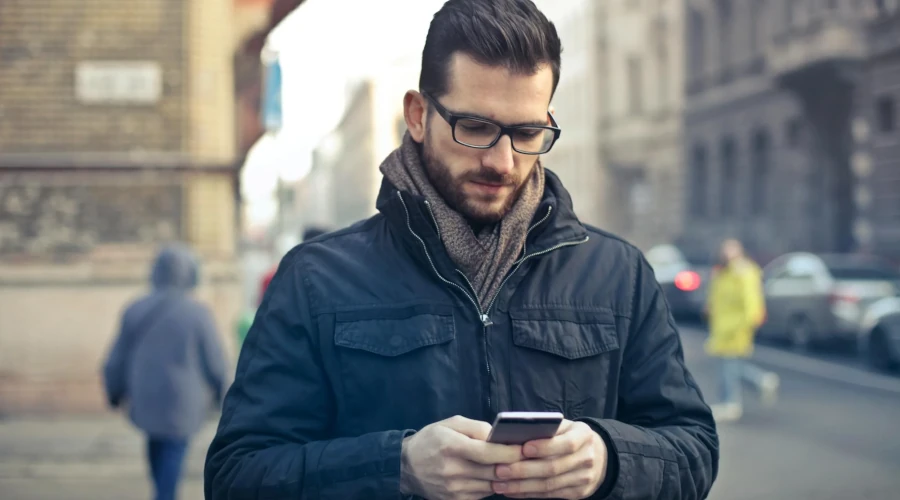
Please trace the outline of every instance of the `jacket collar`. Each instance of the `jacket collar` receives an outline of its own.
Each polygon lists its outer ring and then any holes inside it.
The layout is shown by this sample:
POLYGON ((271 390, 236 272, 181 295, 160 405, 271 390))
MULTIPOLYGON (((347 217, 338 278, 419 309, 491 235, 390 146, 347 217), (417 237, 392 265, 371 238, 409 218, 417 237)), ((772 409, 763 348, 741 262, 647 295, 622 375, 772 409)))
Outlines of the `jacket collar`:
MULTIPOLYGON (((531 225, 531 231, 526 241, 526 251, 528 255, 546 251, 558 245, 583 240, 588 236, 587 231, 575 215, 571 198, 558 177, 550 169, 545 169, 546 180, 544 194, 531 225)), ((426 246, 428 251, 442 256, 439 260, 449 261, 426 202, 424 198, 397 189, 384 177, 375 207, 385 216, 392 227, 406 244, 420 248, 423 242, 426 246), (421 244, 416 237, 422 240, 421 244)))

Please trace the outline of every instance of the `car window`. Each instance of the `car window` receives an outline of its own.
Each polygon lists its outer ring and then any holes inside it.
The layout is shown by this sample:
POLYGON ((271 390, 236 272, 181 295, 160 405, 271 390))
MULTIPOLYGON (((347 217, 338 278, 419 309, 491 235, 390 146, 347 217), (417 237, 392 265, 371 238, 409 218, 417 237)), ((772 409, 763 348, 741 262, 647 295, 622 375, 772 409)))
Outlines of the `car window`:
POLYGON ((680 252, 675 247, 667 246, 660 246, 649 250, 645 255, 647 260, 653 268, 658 268, 672 265, 685 263, 684 258, 680 252))
POLYGON ((900 281, 900 272, 887 267, 872 265, 833 265, 829 267, 829 271, 834 278, 838 280, 853 281, 900 281))

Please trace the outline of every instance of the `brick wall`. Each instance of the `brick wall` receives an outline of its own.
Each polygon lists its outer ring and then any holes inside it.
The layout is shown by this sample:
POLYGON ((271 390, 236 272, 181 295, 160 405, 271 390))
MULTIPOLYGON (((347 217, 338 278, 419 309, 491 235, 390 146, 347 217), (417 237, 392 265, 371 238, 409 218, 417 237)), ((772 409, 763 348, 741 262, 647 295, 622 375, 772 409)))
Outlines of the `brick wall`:
POLYGON ((0 3, 0 147, 0 153, 61 153, 141 150, 175 152, 185 149, 185 124, 186 68, 184 63, 185 31, 185 2, 181 0, 82 0, 5 0, 0 3), (75 86, 76 66, 80 61, 140 60, 158 62, 162 71, 162 96, 155 104, 136 106, 83 104, 76 99, 75 86))

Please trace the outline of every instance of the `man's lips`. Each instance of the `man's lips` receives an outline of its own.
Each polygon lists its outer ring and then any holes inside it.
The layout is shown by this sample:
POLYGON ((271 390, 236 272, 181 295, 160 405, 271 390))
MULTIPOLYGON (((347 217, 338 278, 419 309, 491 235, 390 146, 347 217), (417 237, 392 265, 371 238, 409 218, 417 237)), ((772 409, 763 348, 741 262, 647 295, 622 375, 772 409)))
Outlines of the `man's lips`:
POLYGON ((504 189, 509 186, 507 184, 499 183, 494 183, 479 181, 469 181, 477 190, 486 194, 490 194, 495 195, 500 193, 504 189))

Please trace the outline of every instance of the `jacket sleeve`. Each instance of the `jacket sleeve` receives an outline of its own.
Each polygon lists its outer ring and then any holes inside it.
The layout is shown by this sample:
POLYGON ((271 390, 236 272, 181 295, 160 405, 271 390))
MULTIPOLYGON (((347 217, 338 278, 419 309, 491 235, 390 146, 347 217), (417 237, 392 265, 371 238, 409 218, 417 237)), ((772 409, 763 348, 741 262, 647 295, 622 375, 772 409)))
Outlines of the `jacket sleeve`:
POLYGON ((207 308, 200 306, 199 343, 199 353, 204 376, 214 395, 216 404, 221 404, 223 395, 228 382, 228 367, 214 319, 207 308))
POLYGON ((122 319, 119 331, 109 352, 103 367, 103 374, 104 386, 108 403, 113 408, 118 407, 127 396, 127 384, 126 380, 127 372, 127 354, 128 346, 125 316, 127 315, 127 310, 122 319))
POLYGON ((611 464, 606 481, 594 498, 625 500, 689 500, 706 498, 716 476, 718 467, 718 438, 710 410, 685 365, 679 334, 670 315, 664 296, 648 264, 642 258, 637 270, 631 331, 625 344, 618 391, 618 411, 615 419, 585 419, 607 442, 611 464))
POLYGON ((207 454, 205 472, 205 496, 206 500, 275 499, 345 499, 350 498, 399 499, 400 461, 402 440, 410 431, 386 431, 354 437, 331 439, 330 426, 335 416, 335 404, 331 387, 318 352, 315 329, 299 264, 289 264, 295 249, 285 260, 268 290, 239 357, 236 377, 226 396, 219 428, 207 454))

